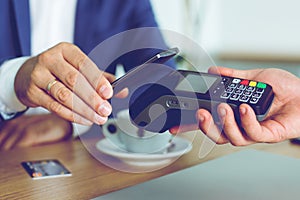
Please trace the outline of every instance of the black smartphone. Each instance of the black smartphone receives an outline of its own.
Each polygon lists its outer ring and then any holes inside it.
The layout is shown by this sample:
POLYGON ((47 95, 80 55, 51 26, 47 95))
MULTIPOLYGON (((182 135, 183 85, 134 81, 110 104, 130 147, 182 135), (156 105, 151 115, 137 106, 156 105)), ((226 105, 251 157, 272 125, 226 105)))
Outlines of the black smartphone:
MULTIPOLYGON (((164 63, 179 53, 179 49, 176 47, 175 47, 159 53, 155 55, 148 60, 144 63, 143 64, 133 68, 133 69, 130 70, 125 74, 113 82, 111 84, 114 89, 117 88, 118 85, 126 85, 123 83, 125 83, 132 80, 137 74, 140 75, 141 73, 145 68, 146 67, 148 67, 148 64, 153 63, 164 63)), ((118 91, 113 91, 116 92, 118 91)))
POLYGON ((222 76, 218 75, 192 71, 182 70, 178 70, 169 74, 156 83, 146 84, 136 90, 131 97, 129 111, 132 121, 138 126, 150 131, 159 132, 163 132, 173 127, 185 124, 193 124, 197 123, 195 115, 198 108, 204 108, 211 112, 216 121, 218 118, 217 111, 217 107, 220 103, 225 102, 231 106, 235 114, 236 119, 239 124, 240 121, 238 107, 243 103, 249 104, 253 109, 259 121, 263 120, 267 114, 271 106, 274 96, 271 86, 265 83, 233 77, 222 76))

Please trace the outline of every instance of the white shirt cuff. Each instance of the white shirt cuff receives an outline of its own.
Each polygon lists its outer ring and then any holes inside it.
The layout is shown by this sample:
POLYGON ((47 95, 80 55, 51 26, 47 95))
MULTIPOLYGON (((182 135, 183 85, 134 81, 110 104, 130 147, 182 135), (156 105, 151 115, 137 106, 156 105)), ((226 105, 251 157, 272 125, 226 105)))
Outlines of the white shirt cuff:
POLYGON ((17 58, 6 61, 0 66, 0 112, 9 113, 13 113, 23 111, 26 109, 26 106, 21 103, 17 97, 15 92, 14 85, 15 78, 18 71, 22 65, 26 60, 30 58, 31 57, 19 57, 21 58, 17 58))

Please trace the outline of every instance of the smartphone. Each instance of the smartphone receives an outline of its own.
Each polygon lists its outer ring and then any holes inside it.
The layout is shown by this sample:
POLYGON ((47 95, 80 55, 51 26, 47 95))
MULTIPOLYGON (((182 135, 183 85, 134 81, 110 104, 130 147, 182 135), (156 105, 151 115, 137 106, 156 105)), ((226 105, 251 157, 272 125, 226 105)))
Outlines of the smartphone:
POLYGON ((271 86, 265 83, 252 80, 238 78, 185 70, 177 70, 167 75, 156 83, 148 84, 143 85, 136 90, 131 97, 129 105, 129 111, 131 119, 136 125, 149 131, 158 132, 164 132, 173 127, 186 124, 193 124, 197 123, 196 118, 196 112, 199 108, 203 108, 211 112, 216 121, 218 120, 217 107, 220 103, 224 102, 230 105, 234 112, 237 123, 240 123, 239 112, 239 106, 243 103, 250 105, 256 114, 257 119, 260 121, 264 120, 270 108, 274 98, 274 94, 271 86))
POLYGON ((179 53, 179 49, 176 47, 175 47, 159 53, 155 55, 141 65, 137 66, 130 70, 125 74, 113 82, 111 84, 113 88, 115 93, 119 92, 114 88, 120 88, 117 86, 127 85, 125 84, 129 81, 130 82, 133 78, 134 80, 134 76, 139 75, 141 74, 141 70, 142 72, 147 66, 148 68, 148 64, 153 63, 164 63, 179 53))

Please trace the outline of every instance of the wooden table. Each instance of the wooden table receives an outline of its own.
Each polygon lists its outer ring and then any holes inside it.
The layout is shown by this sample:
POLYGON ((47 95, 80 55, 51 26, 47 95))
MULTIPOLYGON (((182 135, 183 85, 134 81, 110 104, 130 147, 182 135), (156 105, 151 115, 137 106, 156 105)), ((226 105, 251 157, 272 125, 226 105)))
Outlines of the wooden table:
POLYGON ((249 147, 235 147, 228 145, 215 146, 211 152, 204 158, 200 159, 198 155, 200 145, 204 138, 202 134, 192 132, 185 135, 189 140, 193 139, 193 147, 192 151, 178 159, 175 163, 157 171, 146 173, 127 173, 113 169, 103 164, 93 157, 85 147, 88 140, 92 145, 99 140, 99 133, 86 134, 86 140, 84 146, 81 139, 77 139, 44 146, 12 150, 10 151, 0 152, 0 156, 1 160, 0 165, 0 199, 89 199, 114 191, 165 175, 206 161, 220 157, 227 154, 247 148, 252 148, 298 158, 300 158, 300 146, 292 144, 288 141, 276 144, 260 144, 249 147), (22 167, 20 163, 23 161, 38 160, 43 159, 59 159, 72 173, 72 177, 66 177, 38 180, 32 180, 22 167))

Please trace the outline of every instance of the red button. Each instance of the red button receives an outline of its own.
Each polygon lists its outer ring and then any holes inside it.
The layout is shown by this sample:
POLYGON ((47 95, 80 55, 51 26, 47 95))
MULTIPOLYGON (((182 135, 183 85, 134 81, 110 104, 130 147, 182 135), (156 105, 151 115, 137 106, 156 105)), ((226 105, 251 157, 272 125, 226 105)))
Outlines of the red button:
POLYGON ((239 83, 243 85, 248 85, 249 84, 249 80, 243 80, 239 83))

